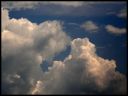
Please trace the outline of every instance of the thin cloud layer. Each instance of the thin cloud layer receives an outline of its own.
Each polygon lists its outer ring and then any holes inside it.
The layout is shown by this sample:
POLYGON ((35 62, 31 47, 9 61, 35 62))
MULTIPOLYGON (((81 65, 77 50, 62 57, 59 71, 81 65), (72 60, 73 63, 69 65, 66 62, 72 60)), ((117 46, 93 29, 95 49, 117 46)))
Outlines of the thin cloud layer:
POLYGON ((12 10, 13 9, 19 10, 22 9, 32 9, 36 8, 36 7, 39 3, 38 2, 34 2, 28 1, 27 2, 21 1, 17 2, 13 1, 6 1, 8 2, 4 1, 2 3, 2 7, 8 9, 12 10))
POLYGON ((121 10, 120 11, 117 15, 118 17, 122 18, 126 18, 127 16, 127 9, 125 8, 121 10))
POLYGON ((12 9, 10 10, 14 9, 18 10, 23 9, 33 9, 37 7, 38 6, 43 5, 41 6, 46 5, 50 5, 51 4, 55 5, 66 6, 71 7, 69 6, 74 7, 78 7, 84 5, 84 2, 80 2, 76 1, 72 2, 67 2, 63 1, 61 2, 53 1, 55 2, 51 1, 47 1, 41 2, 40 1, 36 2, 29 1, 25 2, 21 1, 19 2, 11 1, 5 2, 7 1, 3 2, 2 3, 2 7, 6 8, 7 9, 12 9))
MULTIPOLYGON (((60 2, 56 1, 52 2, 54 1, 50 1, 48 2, 44 2, 44 4, 52 4, 65 6, 78 7, 82 6, 82 4, 83 6, 85 2, 79 1, 80 2, 76 1, 70 2, 62 1, 60 2)), ((42 1, 42 3, 43 3, 43 2, 42 1)))
POLYGON ((78 39, 74 39, 71 43, 71 52, 68 57, 66 57, 64 61, 53 61, 53 66, 49 68, 48 72, 46 72, 42 80, 42 81, 37 81, 37 83, 31 92, 31 93, 38 94, 126 94, 126 77, 122 74, 115 70, 116 66, 116 62, 113 60, 108 60, 98 56, 96 53, 96 49, 94 44, 90 42, 88 38, 83 38, 85 39, 76 38, 78 39))
POLYGON ((14 2, 16 1, 2 1, 2 7, 9 10, 13 10, 17 11, 22 10, 22 11, 26 9, 28 11, 32 10, 30 11, 34 12, 34 16, 35 15, 39 14, 43 16, 43 15, 58 16, 58 15, 61 16, 83 16, 88 17, 92 16, 90 17, 97 16, 105 16, 109 11, 113 11, 118 10, 118 11, 120 10, 115 8, 119 7, 117 8, 123 8, 120 6, 126 6, 126 2, 121 1, 119 2, 111 2, 107 1, 105 2, 97 1, 99 2, 89 1, 85 2, 81 1, 73 1, 69 2, 63 1, 34 1, 36 2, 29 1, 23 2, 25 1, 14 2), (40 10, 41 8, 41 10, 39 13, 36 11, 40 10), (73 14, 70 14, 71 13, 73 14))
POLYGON ((101 1, 97 2, 89 1, 88 2, 78 1, 70 1, 72 2, 68 1, 70 2, 63 1, 59 2, 60 1, 41 1, 43 2, 39 1, 34 2, 30 1, 26 1, 26 2, 21 1, 17 2, 13 1, 3 1, 2 3, 2 7, 8 9, 17 9, 15 10, 24 9, 31 9, 35 8, 40 5, 43 5, 41 6, 46 5, 52 5, 50 4, 56 5, 70 7, 74 7, 78 8, 76 7, 87 6, 99 4, 117 4, 117 5, 121 3, 122 4, 126 3, 124 2, 108 2, 110 1, 106 2, 99 2, 101 1))
POLYGON ((126 33, 126 29, 124 28, 119 28, 112 25, 106 25, 105 28, 108 32, 115 34, 125 34, 126 33))
POLYGON ((86 21, 85 23, 80 26, 86 30, 86 31, 93 32, 97 32, 99 28, 94 22, 90 21, 86 21))

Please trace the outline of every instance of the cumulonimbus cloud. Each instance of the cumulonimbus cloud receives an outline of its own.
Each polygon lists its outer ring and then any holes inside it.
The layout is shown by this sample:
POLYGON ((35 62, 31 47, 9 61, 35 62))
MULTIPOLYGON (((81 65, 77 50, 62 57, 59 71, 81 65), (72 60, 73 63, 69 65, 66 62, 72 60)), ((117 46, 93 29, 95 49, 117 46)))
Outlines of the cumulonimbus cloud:
POLYGON ((119 28, 112 25, 106 25, 105 28, 108 32, 115 34, 125 34, 126 33, 126 29, 124 28, 119 28))

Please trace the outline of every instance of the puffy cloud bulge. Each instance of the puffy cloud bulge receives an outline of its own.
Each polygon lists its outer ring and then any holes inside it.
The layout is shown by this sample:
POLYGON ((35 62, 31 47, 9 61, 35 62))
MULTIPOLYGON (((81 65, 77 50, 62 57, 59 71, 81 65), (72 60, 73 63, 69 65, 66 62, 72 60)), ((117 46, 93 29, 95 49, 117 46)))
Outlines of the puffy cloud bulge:
POLYGON ((116 62, 113 60, 108 60, 98 56, 96 53, 96 49, 94 44, 90 42, 88 38, 81 39, 79 38, 70 41, 70 37, 66 35, 63 29, 61 22, 57 21, 47 21, 43 22, 39 25, 31 22, 28 20, 23 18, 19 19, 10 19, 9 17, 8 10, 4 9, 0 9, 2 10, 2 48, 2 93, 5 94, 126 94, 126 77, 122 74, 115 70, 116 66, 116 62), (47 72, 43 72, 40 66, 43 60, 54 57, 58 53, 65 49, 68 44, 71 44, 71 51, 69 55, 62 61, 53 61, 53 65, 49 67, 47 72))
MULTIPOLYGON (((2 13, 2 22, 6 21, 2 28, 2 42, 10 43, 8 44, 6 44, 4 43, 3 47, 5 46, 6 48, 13 47, 15 47, 10 49, 13 49, 15 51, 17 49, 17 51, 20 50, 19 48, 22 48, 22 49, 30 47, 31 48, 35 48, 33 49, 42 54, 39 55, 42 55, 43 58, 46 58, 53 55, 58 52, 63 50, 64 49, 66 44, 68 43, 70 39, 62 30, 63 29, 60 22, 56 21, 47 21, 40 24, 39 25, 31 23, 29 20, 23 18, 16 20, 18 19, 13 19, 7 20, 7 18, 9 17, 5 16, 3 16, 7 14, 7 10, 5 10, 5 13, 2 13), (8 45, 11 44, 13 44, 14 42, 14 46, 8 45), (43 52, 42 49, 44 50, 48 50, 47 52, 45 51, 43 52), (46 54, 44 52, 48 53, 46 54), (59 39, 59 43, 58 41, 59 39), (18 48, 16 47, 20 47, 18 48)), ((3 53, 7 51, 2 51, 3 53)), ((10 52, 6 53, 9 54, 10 54, 10 52)), ((13 53, 15 53, 14 52, 10 51, 13 53)), ((4 12, 3 9, 2 12, 4 12)), ((5 50, 5 48, 2 49, 5 50)))
MULTIPOLYGON (((74 39, 71 43, 71 52, 68 57, 66 57, 64 61, 54 61, 53 63, 53 67, 49 67, 49 71, 45 73, 42 83, 39 85, 41 85, 38 91, 35 92, 35 94, 126 94, 126 77, 122 74, 115 70, 116 66, 116 62, 113 60, 109 60, 99 57, 96 53, 96 49, 94 44, 90 42, 88 38, 83 38, 85 39, 76 38, 78 39, 74 39)), ((37 87, 34 88, 37 89, 37 87)))
MULTIPOLYGON (((31 85, 33 84, 28 84, 33 80, 32 82, 36 81, 32 79, 37 79, 38 79, 41 77, 42 71, 39 64, 43 63, 42 62, 42 60, 47 60, 45 59, 51 58, 56 54, 64 50, 69 43, 70 39, 63 31, 62 25, 61 22, 57 21, 47 21, 42 23, 38 25, 33 23, 28 20, 23 18, 19 19, 9 19, 9 15, 7 10, 5 9, 1 9, 2 11, 2 74, 2 81, 5 83, 12 81, 11 78, 14 77, 15 74, 19 75, 23 75, 19 77, 22 78, 24 78, 23 82, 21 81, 20 83, 26 83, 27 85, 31 85)), ((19 86, 14 86, 14 87, 9 89, 9 90, 12 94, 15 89, 18 89, 19 86)), ((21 91, 23 89, 19 89, 20 92, 18 93, 25 93, 21 91)))

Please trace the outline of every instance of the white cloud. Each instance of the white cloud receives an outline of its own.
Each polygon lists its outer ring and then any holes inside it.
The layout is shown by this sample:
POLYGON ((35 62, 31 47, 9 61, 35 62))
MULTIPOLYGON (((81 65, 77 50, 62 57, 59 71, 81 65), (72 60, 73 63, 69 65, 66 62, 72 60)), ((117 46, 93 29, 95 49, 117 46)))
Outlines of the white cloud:
MULTIPOLYGON (((39 51, 44 58, 47 57, 54 55, 54 54, 59 52, 63 50, 68 43, 69 43, 70 39, 67 35, 66 37, 65 31, 64 33, 63 30, 61 22, 57 21, 46 21, 38 25, 33 23, 26 19, 23 18, 19 19, 12 19, 8 20, 9 22, 5 24, 4 23, 1 24, 5 26, 3 29, 2 36, 2 42, 4 42, 6 43, 3 43, 3 47, 6 46, 3 49, 3 53, 5 56, 4 52, 8 52, 4 50, 9 50, 10 47, 10 50, 14 50, 14 51, 8 51, 10 52, 15 53, 15 49, 16 51, 17 49, 16 53, 19 49, 20 51, 22 47, 25 48, 29 47, 32 48, 36 48, 33 50, 39 51), (14 46, 11 46, 12 45, 14 46), (6 49, 7 48, 9 49, 6 49), (47 55, 49 56, 46 56, 47 55)), ((3 22, 4 22, 4 19, 2 17, 3 22)), ((1 11, 3 12, 5 11, 1 11)), ((3 14, 5 13, 1 13, 3 14)))
MULTIPOLYGON (((53 65, 47 69, 49 71, 44 73, 41 69, 40 65, 43 60, 53 57, 56 54, 60 52, 65 49, 67 45, 69 45, 70 41, 70 37, 69 37, 63 32, 63 28, 61 22, 55 21, 46 21, 38 25, 33 23, 26 19, 22 18, 20 19, 8 19, 6 23, 1 23, 5 25, 2 30, 2 87, 2 94, 84 94, 95 94, 99 93, 110 94, 126 94, 126 77, 122 74, 115 70, 116 66, 116 62, 113 60, 108 60, 98 56, 96 53, 96 49, 94 44, 90 42, 88 38, 80 39, 81 38, 74 39, 71 43, 71 52, 68 57, 66 57, 64 61, 53 61, 53 65)), ((3 14, 8 18, 8 10, 2 10, 2 14, 3 14)), ((3 22, 7 20, 2 18, 3 22)))
POLYGON ((66 48, 66 45, 70 43, 69 40, 70 42, 70 38, 64 33, 66 32, 63 32, 62 24, 60 22, 56 21, 48 21, 41 23, 35 31, 39 33, 38 34, 34 34, 35 42, 34 40, 35 46, 37 49, 37 51, 39 51, 43 57, 48 58, 51 56, 52 56, 57 53, 61 52, 62 50, 66 48), (42 50, 44 51, 41 51, 42 50))
POLYGON ((86 30, 86 31, 93 32, 97 32, 97 31, 99 28, 98 27, 94 22, 90 21, 86 21, 85 23, 80 26, 86 30))
POLYGON ((7 24, 9 20, 9 17, 8 10, 3 10, 5 9, 1 8, 2 14, 1 13, 2 17, 1 15, 2 19, 2 31, 4 29, 7 24))
POLYGON ((125 34, 126 33, 126 29, 124 28, 119 28, 112 25, 106 25, 105 28, 108 32, 115 34, 125 34))
POLYGON ((70 42, 70 37, 65 34, 67 33, 63 32, 63 28, 61 22, 57 21, 45 21, 38 25, 33 23, 28 20, 23 18, 19 19, 9 19, 8 11, 4 9, 2 9, 2 34, 1 32, 2 38, 2 83, 3 81, 2 87, 8 87, 8 89, 6 90, 2 90, 3 93, 12 94, 30 94, 28 93, 32 86, 43 77, 43 73, 41 68, 40 65, 41 64, 43 60, 54 57, 54 55, 60 52, 66 48, 66 47, 70 42))
POLYGON ((120 11, 117 15, 118 17, 122 18, 126 18, 127 16, 127 9, 125 8, 121 10, 120 11))
POLYGON ((37 94, 41 91, 40 87, 44 86, 43 85, 42 81, 37 81, 35 88, 32 89, 32 93, 31 91, 30 94, 37 94))
MULTIPOLYGON (((85 39, 76 38, 78 39, 74 39, 71 43, 71 52, 68 57, 66 57, 64 61, 55 61, 53 62, 53 66, 49 68, 49 71, 45 73, 45 74, 42 81, 40 81, 44 84, 41 86, 36 94, 102 94, 126 94, 126 77, 122 74, 115 70, 116 66, 116 62, 113 60, 108 60, 98 56, 96 53, 96 49, 94 44, 89 41, 88 38, 83 38, 85 39), (117 82, 115 83, 112 82, 117 82)), ((32 93, 34 91, 33 89, 32 93)))

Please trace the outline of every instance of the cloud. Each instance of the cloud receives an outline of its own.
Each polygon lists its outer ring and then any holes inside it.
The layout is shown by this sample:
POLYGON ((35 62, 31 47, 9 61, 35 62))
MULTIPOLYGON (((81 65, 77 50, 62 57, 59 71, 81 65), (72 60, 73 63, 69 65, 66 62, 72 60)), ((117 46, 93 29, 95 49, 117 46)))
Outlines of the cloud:
POLYGON ((33 23, 25 18, 15 19, 9 19, 9 15, 7 10, 2 9, 2 16, 7 17, 2 19, 2 26, 3 26, 1 34, 2 36, 2 94, 126 94, 126 77, 122 74, 115 70, 116 68, 116 63, 114 60, 110 60, 99 57, 96 53, 96 48, 94 44, 90 42, 88 38, 81 39, 79 38, 70 41, 70 37, 65 34, 62 23, 58 21, 46 21, 39 24, 33 23), (46 72, 42 71, 40 65, 43 61, 53 57, 60 52, 66 48, 70 43, 71 45, 71 51, 69 55, 62 61, 53 61, 53 62, 46 72))
POLYGON ((126 18, 127 16, 127 10, 128 9, 124 8, 120 10, 117 11, 119 12, 113 11, 108 12, 105 14, 110 15, 114 15, 120 18, 126 18))
POLYGON ((76 23, 70 23, 72 22, 66 24, 69 24, 67 25, 76 26, 80 26, 80 25, 76 23))
MULTIPOLYGON (((52 4, 65 6, 78 7, 84 5, 84 2, 79 1, 81 2, 76 1, 70 2, 63 1, 61 2, 56 1, 52 2, 54 1, 50 1, 48 2, 44 2, 44 4, 52 4)), ((43 2, 42 1, 42 3, 43 3, 43 2)))
POLYGON ((2 12, 2 33, 1 31, 2 39, 2 93, 5 94, 29 94, 29 91, 36 82, 40 80, 43 76, 43 72, 40 66, 43 60, 46 60, 53 57, 60 52, 65 49, 68 44, 69 46, 70 41, 70 37, 66 35, 64 31, 63 30, 62 23, 58 21, 47 21, 43 22, 38 25, 24 18, 16 19, 9 19, 9 15, 7 10, 1 8, 2 12))
POLYGON ((25 2, 21 1, 17 2, 13 1, 2 1, 2 7, 9 10, 13 10, 17 11, 21 10, 21 14, 23 10, 25 12, 26 12, 27 15, 27 12, 26 11, 29 11, 28 14, 29 12, 32 13, 30 12, 34 13, 30 15, 34 15, 34 16, 38 14, 39 15, 44 16, 48 15, 53 16, 83 16, 88 17, 93 16, 91 17, 95 16, 95 17, 99 16, 103 16, 110 11, 110 10, 116 12, 114 11, 118 9, 116 8, 121 8, 121 6, 126 6, 126 2, 99 2, 101 1, 97 2, 89 1, 88 2, 78 1, 74 1, 68 2, 64 1, 58 2, 60 1, 34 1, 36 2, 28 1, 25 2), (28 9, 30 10, 27 10, 28 9), (70 14, 71 13, 73 14, 70 14))
POLYGON ((65 6, 72 7, 78 7, 83 5, 85 3, 83 2, 79 2, 75 1, 71 2, 67 2, 63 1, 61 2, 53 1, 55 2, 51 1, 47 1, 39 2, 41 1, 35 2, 29 1, 25 2, 21 1, 20 2, 10 1, 5 2, 7 1, 3 1, 2 3, 2 7, 6 8, 7 9, 12 9, 10 10, 14 9, 18 10, 23 9, 32 9, 36 8, 41 5, 43 6, 44 5, 52 5, 50 4, 55 5, 65 6))
MULTIPOLYGON (((122 74, 115 70, 116 68, 116 62, 113 60, 103 59, 105 58, 99 57, 96 53, 96 48, 94 44, 90 42, 88 38, 83 38, 85 39, 76 38, 78 39, 74 39, 71 43, 71 52, 68 57, 66 57, 64 61, 53 61, 53 66, 48 68, 49 69, 48 72, 46 72, 41 82, 39 89, 36 94, 126 94, 126 77, 122 74)), ((32 94, 34 91, 36 89, 37 89, 36 83, 34 90, 32 90, 32 94)))
POLYGON ((41 91, 40 88, 40 87, 44 86, 43 85, 42 81, 37 81, 35 88, 31 89, 34 90, 30 93, 33 94, 37 94, 41 91))
POLYGON ((93 32, 97 32, 99 28, 94 22, 90 21, 86 21, 85 23, 80 26, 86 30, 86 31, 93 32))
POLYGON ((112 25, 106 25, 105 28, 108 32, 115 34, 125 34, 126 33, 126 29, 124 28, 119 28, 112 25))
POLYGON ((13 9, 19 10, 22 9, 32 9, 36 8, 37 4, 38 5, 40 4, 37 2, 28 1, 26 2, 21 1, 17 2, 13 1, 3 1, 2 3, 2 7, 8 9, 12 10, 13 9))
POLYGON ((41 5, 43 6, 44 5, 52 5, 50 4, 55 5, 70 7, 74 7, 78 8, 76 7, 87 6, 99 4, 121 4, 119 3, 123 4, 126 2, 96 2, 90 1, 86 2, 80 1, 73 1, 69 2, 63 1, 60 2, 56 1, 42 1, 44 2, 38 1, 34 2, 30 1, 25 2, 21 1, 17 2, 13 1, 2 1, 2 6, 3 8, 12 9, 17 9, 15 10, 24 9, 32 9, 37 7, 41 5))
POLYGON ((4 29, 7 24, 9 20, 9 17, 8 10, 3 10, 5 9, 1 8, 2 14, 1 13, 2 17, 1 15, 2 19, 2 31, 4 29))
POLYGON ((118 17, 122 18, 126 18, 127 16, 127 9, 125 8, 121 10, 120 11, 117 15, 118 17))

